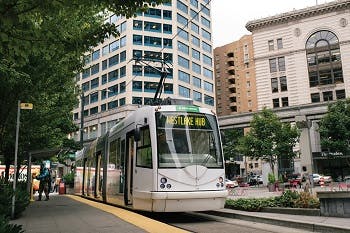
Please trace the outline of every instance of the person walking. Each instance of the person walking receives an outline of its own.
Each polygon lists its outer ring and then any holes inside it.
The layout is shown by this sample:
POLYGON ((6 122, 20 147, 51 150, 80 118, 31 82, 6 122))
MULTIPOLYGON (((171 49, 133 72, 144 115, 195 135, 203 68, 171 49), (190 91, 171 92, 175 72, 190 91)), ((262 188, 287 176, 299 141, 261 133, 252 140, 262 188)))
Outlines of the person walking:
POLYGON ((38 201, 41 201, 42 195, 43 191, 44 192, 46 197, 45 201, 48 201, 49 199, 49 186, 51 181, 50 177, 51 178, 49 170, 45 165, 43 162, 40 167, 40 174, 35 178, 38 179, 40 181, 39 188, 39 196, 38 201))

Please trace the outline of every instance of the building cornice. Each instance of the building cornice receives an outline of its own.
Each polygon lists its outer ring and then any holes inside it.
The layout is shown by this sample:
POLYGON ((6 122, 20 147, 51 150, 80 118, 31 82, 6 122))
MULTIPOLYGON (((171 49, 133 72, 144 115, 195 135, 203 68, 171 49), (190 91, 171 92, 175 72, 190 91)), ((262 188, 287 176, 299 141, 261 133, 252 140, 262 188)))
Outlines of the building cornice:
POLYGON ((283 24, 302 19, 333 12, 336 12, 340 10, 350 9, 350 0, 339 0, 335 1, 310 7, 298 10, 295 10, 277 15, 256 20, 249 21, 246 25, 248 31, 252 32, 258 29, 264 28, 276 25, 283 24))

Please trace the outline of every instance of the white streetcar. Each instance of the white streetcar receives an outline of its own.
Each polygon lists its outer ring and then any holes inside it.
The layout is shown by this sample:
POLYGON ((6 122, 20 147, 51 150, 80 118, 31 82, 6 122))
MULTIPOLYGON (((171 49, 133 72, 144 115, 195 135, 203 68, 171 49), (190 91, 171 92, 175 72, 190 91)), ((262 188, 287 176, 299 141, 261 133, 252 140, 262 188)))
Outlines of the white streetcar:
POLYGON ((104 136, 93 141, 77 161, 76 166, 75 188, 76 192, 88 197, 98 199, 104 202, 139 210, 158 212, 176 212, 213 210, 223 208, 227 195, 225 184, 224 162, 217 119, 214 113, 207 109, 191 105, 161 105, 159 106, 148 106, 140 108, 118 123, 104 136))

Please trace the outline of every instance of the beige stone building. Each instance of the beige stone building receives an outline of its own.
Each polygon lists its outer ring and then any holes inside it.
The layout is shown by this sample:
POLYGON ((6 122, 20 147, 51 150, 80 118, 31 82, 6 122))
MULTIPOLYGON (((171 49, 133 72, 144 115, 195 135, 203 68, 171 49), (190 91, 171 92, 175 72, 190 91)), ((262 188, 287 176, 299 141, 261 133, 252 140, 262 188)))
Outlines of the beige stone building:
POLYGON ((214 68, 216 86, 217 112, 219 116, 230 115, 238 113, 253 112, 257 109, 257 101, 255 79, 255 74, 254 57, 252 39, 252 35, 245 35, 239 40, 214 49, 214 60, 215 70, 214 68))

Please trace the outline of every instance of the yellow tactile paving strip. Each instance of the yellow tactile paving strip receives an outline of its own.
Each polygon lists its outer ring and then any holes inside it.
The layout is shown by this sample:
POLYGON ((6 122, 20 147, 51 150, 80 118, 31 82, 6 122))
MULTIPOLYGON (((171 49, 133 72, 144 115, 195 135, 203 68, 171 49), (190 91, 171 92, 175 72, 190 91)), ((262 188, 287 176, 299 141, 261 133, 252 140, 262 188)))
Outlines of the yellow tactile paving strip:
POLYGON ((88 200, 77 196, 71 195, 66 195, 75 200, 89 205, 93 207, 112 214, 123 220, 132 224, 148 232, 157 233, 171 232, 174 233, 182 233, 189 232, 184 230, 168 225, 152 219, 148 218, 136 213, 127 210, 112 206, 101 203, 88 200))

